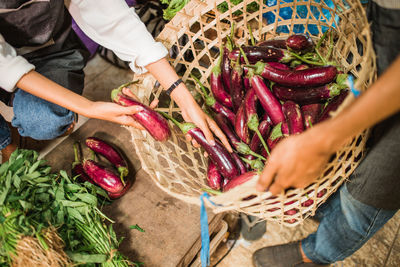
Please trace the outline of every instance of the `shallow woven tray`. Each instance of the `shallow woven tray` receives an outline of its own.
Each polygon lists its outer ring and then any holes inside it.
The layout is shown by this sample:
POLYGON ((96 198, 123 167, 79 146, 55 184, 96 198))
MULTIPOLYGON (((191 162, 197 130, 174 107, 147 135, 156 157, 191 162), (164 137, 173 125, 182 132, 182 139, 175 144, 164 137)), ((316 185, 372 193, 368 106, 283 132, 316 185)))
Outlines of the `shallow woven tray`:
MULTIPOLYGON (((276 6, 268 7, 261 1, 256 1, 260 6, 259 11, 253 13, 243 12, 245 6, 254 1, 245 0, 237 6, 231 6, 225 13, 221 13, 216 6, 224 1, 218 0, 201 1, 191 0, 166 26, 157 39, 178 53, 176 57, 170 59, 173 66, 181 70, 183 79, 189 87, 194 84, 189 75, 193 71, 200 72, 202 76, 201 81, 208 86, 208 79, 212 66, 209 62, 214 62, 218 56, 218 49, 230 32, 231 23, 235 21, 235 42, 242 45, 249 40, 248 24, 252 28, 254 37, 258 40, 284 37, 291 34, 296 24, 305 25, 306 33, 310 34, 307 25, 316 25, 319 34, 312 36, 316 38, 321 37, 323 27, 331 28, 337 37, 333 56, 344 69, 345 73, 352 73, 356 79, 355 87, 363 91, 376 79, 375 55, 372 48, 369 27, 363 7, 358 1, 346 0, 348 7, 341 1, 334 1, 335 7, 329 8, 326 4, 307 1, 295 1, 289 4, 278 0, 276 6), (299 17, 294 11, 291 18, 285 20, 278 15, 283 8, 295 9, 304 5, 308 11, 307 17, 299 17), (275 13, 275 21, 267 25, 262 15, 267 12, 275 13), (282 25, 287 25, 289 33, 277 33, 276 28, 282 25), (330 13, 329 19, 321 11, 330 13), (320 10, 316 16, 311 10, 320 10), (241 14, 234 13, 240 10, 241 14)), ((257 216, 262 219, 276 221, 289 226, 294 226, 301 223, 317 209, 350 175, 362 159, 367 133, 367 131, 356 136, 338 152, 315 183, 304 189, 289 190, 283 195, 272 197, 269 192, 262 193, 255 191, 256 177, 247 183, 228 192, 210 198, 216 205, 206 202, 213 212, 236 211, 257 216), (313 200, 312 206, 304 207, 300 204, 309 199, 313 200), (326 192, 318 198, 317 192, 326 192)), ((206 179, 207 161, 200 150, 185 141, 183 134, 174 126, 171 138, 165 143, 156 142, 146 131, 131 129, 133 143, 139 156, 143 168, 159 187, 171 195, 189 203, 200 204, 199 196, 203 193, 202 188, 207 188, 206 179)), ((165 97, 160 88, 154 86, 155 80, 149 75, 136 77, 143 81, 131 89, 147 104, 153 98, 165 97)), ((176 117, 180 111, 172 101, 158 108, 176 117)), ((353 98, 352 94, 344 102, 338 112, 346 105, 350 104, 353 98)))

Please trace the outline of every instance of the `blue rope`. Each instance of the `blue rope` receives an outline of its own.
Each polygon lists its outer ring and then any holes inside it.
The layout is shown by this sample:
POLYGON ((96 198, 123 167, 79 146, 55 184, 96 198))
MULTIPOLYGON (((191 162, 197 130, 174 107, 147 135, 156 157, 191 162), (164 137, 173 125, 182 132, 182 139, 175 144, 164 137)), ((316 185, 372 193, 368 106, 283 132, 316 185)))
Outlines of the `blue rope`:
POLYGON ((206 209, 204 201, 204 198, 207 198, 211 204, 216 205, 217 205, 208 198, 210 197, 205 191, 200 197, 201 204, 200 211, 200 216, 201 238, 201 245, 202 243, 200 255, 201 259, 201 263, 202 267, 207 267, 210 263, 210 240, 208 222, 208 218, 206 209))
POLYGON ((354 87, 354 77, 350 74, 349 73, 347 80, 347 82, 349 86, 351 91, 357 99, 357 97, 362 93, 354 87))

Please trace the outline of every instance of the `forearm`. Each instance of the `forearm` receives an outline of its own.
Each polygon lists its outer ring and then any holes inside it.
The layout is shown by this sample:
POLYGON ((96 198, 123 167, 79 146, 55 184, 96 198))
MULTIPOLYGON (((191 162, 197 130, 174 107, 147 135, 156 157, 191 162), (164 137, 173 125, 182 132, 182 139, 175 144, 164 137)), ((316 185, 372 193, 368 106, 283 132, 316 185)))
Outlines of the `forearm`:
POLYGON ((31 71, 24 75, 17 83, 17 87, 31 94, 48 101, 63 107, 76 113, 86 116, 88 115, 87 112, 91 107, 93 102, 61 86, 35 71, 31 71))
POLYGON ((364 93, 352 104, 331 120, 326 121, 315 127, 317 131, 321 131, 329 133, 328 142, 332 151, 339 149, 349 138, 374 125, 400 110, 400 81, 398 76, 400 72, 400 56, 395 61, 379 79, 364 93))
MULTIPOLYGON (((146 69, 157 79, 164 90, 167 90, 179 77, 175 71, 169 63, 165 57, 159 60, 146 66, 146 69)), ((177 87, 175 88, 171 94, 171 98, 180 106, 184 103, 188 101, 194 101, 193 97, 187 89, 183 82, 177 87)))

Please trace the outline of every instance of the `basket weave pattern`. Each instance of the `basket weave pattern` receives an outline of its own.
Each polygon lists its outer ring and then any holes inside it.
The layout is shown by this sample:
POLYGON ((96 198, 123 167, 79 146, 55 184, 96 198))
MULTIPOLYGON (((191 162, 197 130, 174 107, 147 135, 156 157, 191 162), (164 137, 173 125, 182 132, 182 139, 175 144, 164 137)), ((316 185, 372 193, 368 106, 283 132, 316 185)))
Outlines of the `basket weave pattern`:
MULTIPOLYGON (((187 85, 195 84, 190 77, 191 72, 201 73, 201 83, 209 86, 208 80, 213 64, 218 56, 219 47, 230 33, 232 21, 235 26, 235 43, 240 44, 247 44, 250 38, 248 27, 250 25, 256 40, 260 41, 272 38, 281 38, 292 34, 296 24, 305 25, 305 32, 316 38, 322 36, 322 29, 326 27, 332 29, 337 36, 333 56, 343 68, 345 73, 352 73, 356 79, 356 87, 363 92, 376 78, 375 56, 372 47, 368 23, 363 8, 359 2, 354 0, 346 0, 347 6, 341 1, 336 1, 333 9, 324 4, 311 1, 295 1, 289 4, 278 0, 276 6, 269 7, 261 1, 254 1, 245 0, 236 6, 229 5, 229 10, 222 13, 216 8, 223 0, 211 0, 205 1, 191 0, 166 26, 157 38, 167 46, 179 52, 176 58, 170 59, 172 65, 184 70, 182 77, 187 85), (280 16, 280 10, 284 8, 295 10, 300 6, 305 6, 309 12, 306 18, 297 16, 295 11, 290 19, 285 19, 280 16), (255 13, 243 12, 246 6, 253 2, 257 2, 261 8, 255 13), (267 12, 275 13, 275 22, 267 25, 262 15, 267 12), (313 36, 308 29, 307 25, 316 25, 319 34, 313 36), (290 31, 287 33, 278 33, 276 28, 285 24, 290 31), (310 10, 320 10, 318 17, 310 10), (326 17, 322 11, 329 11, 330 17, 326 17), (339 24, 334 20, 339 17, 339 24), (236 11, 243 11, 239 15, 236 11)), ((255 191, 256 177, 245 184, 220 195, 210 198, 217 205, 208 205, 214 212, 231 211, 238 211, 257 216, 262 219, 276 221, 289 226, 295 226, 314 213, 317 208, 346 180, 357 166, 362 158, 368 133, 364 132, 353 138, 347 145, 337 152, 317 181, 305 189, 293 189, 280 196, 272 197, 269 192, 261 193, 255 191), (309 205, 301 204, 310 199, 314 201, 309 205)), ((182 133, 175 127, 169 140, 163 143, 156 142, 146 131, 131 129, 132 140, 139 155, 143 168, 159 187, 171 195, 190 203, 200 204, 199 197, 206 185, 207 160, 200 149, 195 148, 186 141, 182 133)), ((143 80, 133 89, 144 103, 148 104, 151 99, 160 97, 163 88, 154 88, 155 81, 149 74, 138 78, 143 80)), ((158 108, 174 116, 178 115, 179 110, 172 100, 169 105, 158 108)), ((338 112, 351 102, 353 97, 351 95, 342 105, 338 112)))

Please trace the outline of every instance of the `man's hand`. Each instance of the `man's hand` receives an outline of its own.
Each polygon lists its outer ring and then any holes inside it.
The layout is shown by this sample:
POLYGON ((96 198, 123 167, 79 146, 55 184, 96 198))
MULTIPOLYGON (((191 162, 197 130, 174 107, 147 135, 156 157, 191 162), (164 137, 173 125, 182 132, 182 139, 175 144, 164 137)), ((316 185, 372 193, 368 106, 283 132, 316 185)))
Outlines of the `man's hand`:
POLYGON ((329 134, 318 129, 311 129, 301 134, 288 137, 280 142, 272 152, 258 181, 257 190, 264 191, 267 189, 274 195, 281 193, 285 189, 290 187, 303 188, 315 181, 322 172, 334 150, 329 141, 329 134))

